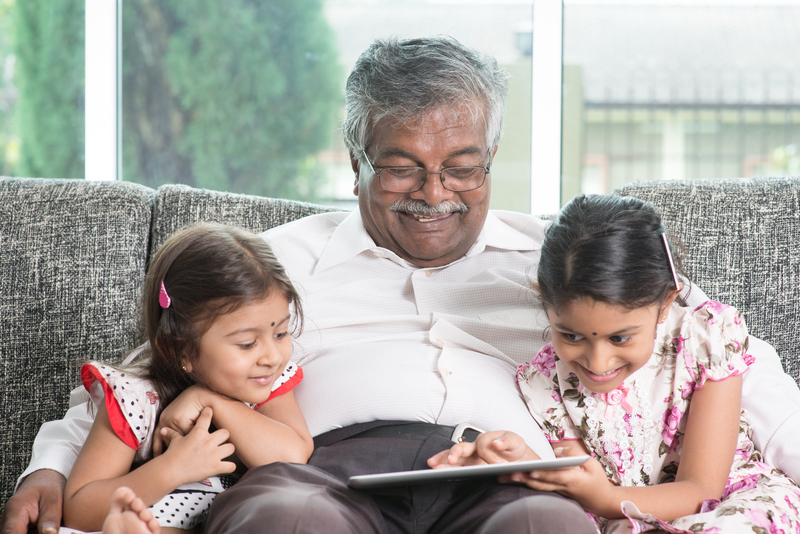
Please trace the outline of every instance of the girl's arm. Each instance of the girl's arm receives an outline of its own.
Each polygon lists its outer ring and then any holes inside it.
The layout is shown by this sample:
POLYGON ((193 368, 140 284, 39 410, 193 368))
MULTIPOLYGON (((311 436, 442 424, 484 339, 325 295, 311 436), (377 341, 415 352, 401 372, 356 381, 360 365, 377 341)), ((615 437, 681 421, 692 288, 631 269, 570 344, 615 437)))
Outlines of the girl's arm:
MULTIPOLYGON (((211 407, 213 411, 213 424, 218 428, 225 428, 230 434, 229 441, 235 445, 237 457, 249 468, 274 462, 306 463, 313 450, 313 440, 292 391, 274 398, 255 411, 240 401, 221 395, 199 386, 192 386, 183 392, 161 413, 159 424, 160 435, 163 440, 169 431, 162 427, 169 427, 184 435, 193 425, 192 420, 203 407, 211 407)), ((154 452, 158 455, 162 446, 154 442, 154 452)))
MULTIPOLYGON (((699 512, 702 502, 707 499, 721 499, 732 464, 737 442, 741 401, 741 376, 732 376, 719 382, 707 380, 702 388, 694 391, 689 408, 678 471, 674 482, 641 487, 617 487, 607 479, 600 463, 593 459, 581 466, 568 469, 535 473, 536 478, 520 474, 512 475, 511 480, 524 483, 537 490, 557 492, 574 499, 587 510, 606 518, 623 518, 620 507, 622 501, 631 501, 644 513, 649 513, 667 521, 699 512)), ((582 447, 581 455, 587 453, 583 443, 571 441, 553 444, 554 448, 565 447, 582 447)))
POLYGON ((212 418, 211 410, 205 410, 199 417, 195 427, 187 436, 175 438, 166 453, 144 464, 134 471, 129 471, 136 452, 118 437, 112 427, 105 405, 98 408, 94 424, 70 474, 65 489, 63 515, 65 525, 85 531, 99 531, 108 513, 111 494, 120 486, 129 486, 149 507, 182 484, 196 481, 219 474, 232 472, 236 465, 222 460, 234 452, 233 444, 226 444, 227 431, 207 432, 212 418))

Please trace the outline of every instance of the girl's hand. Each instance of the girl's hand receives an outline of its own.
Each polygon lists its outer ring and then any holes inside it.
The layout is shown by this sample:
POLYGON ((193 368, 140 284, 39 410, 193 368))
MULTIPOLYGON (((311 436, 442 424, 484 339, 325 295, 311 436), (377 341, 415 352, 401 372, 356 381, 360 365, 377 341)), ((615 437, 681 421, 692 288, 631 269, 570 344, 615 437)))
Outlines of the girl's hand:
POLYGON ((221 474, 232 473, 236 467, 235 463, 224 459, 234 454, 235 449, 234 445, 227 442, 229 431, 222 429, 209 433, 212 416, 212 409, 207 407, 202 409, 192 429, 184 436, 171 429, 167 429, 170 445, 163 455, 165 460, 170 459, 169 465, 174 465, 177 485, 199 481, 209 477, 221 474))
POLYGON ((186 389, 165 408, 160 415, 158 424, 153 439, 153 457, 159 456, 170 445, 170 441, 174 435, 186 436, 196 424, 201 412, 206 405, 203 398, 214 394, 203 387, 195 385, 186 389))
POLYGON ((442 452, 428 459, 428 465, 433 468, 441 468, 466 465, 474 465, 502 463, 524 460, 540 459, 537 455, 531 450, 520 436, 512 432, 502 431, 493 431, 480 434, 473 443, 465 442, 456 444, 450 449, 442 452))
MULTIPOLYGON (((590 458, 587 462, 579 466, 561 469, 535 471, 528 473, 515 473, 498 478, 502 482, 516 482, 525 484, 533 489, 541 491, 553 491, 576 500, 585 510, 603 515, 600 511, 606 510, 610 499, 617 488, 608 478, 601 464, 595 458, 590 458)), ((577 454, 570 450, 556 450, 556 456, 565 456, 577 454)))

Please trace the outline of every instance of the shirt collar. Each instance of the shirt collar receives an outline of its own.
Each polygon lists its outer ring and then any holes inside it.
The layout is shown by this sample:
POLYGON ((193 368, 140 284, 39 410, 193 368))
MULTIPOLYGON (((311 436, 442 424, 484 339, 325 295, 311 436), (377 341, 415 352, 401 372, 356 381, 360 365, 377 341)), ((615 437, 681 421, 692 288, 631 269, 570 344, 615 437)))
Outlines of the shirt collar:
MULTIPOLYGON (((419 268, 385 248, 377 246, 365 229, 359 209, 355 208, 334 230, 318 261, 314 270, 315 274, 345 262, 362 253, 369 252, 392 261, 404 267, 415 270, 419 268)), ((541 246, 538 242, 508 225, 490 211, 487 215, 483 228, 476 241, 464 256, 447 265, 452 264, 481 253, 488 248, 492 248, 504 250, 525 251, 537 250, 541 246)))

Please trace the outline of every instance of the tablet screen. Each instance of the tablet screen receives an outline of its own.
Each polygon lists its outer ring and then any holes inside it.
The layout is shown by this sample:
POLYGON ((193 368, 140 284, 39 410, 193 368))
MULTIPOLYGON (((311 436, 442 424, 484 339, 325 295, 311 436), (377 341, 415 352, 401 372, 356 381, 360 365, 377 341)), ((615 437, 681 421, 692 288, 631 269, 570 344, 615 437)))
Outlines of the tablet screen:
POLYGON ((487 477, 495 477, 516 472, 528 472, 536 470, 556 469, 580 465, 589 459, 588 455, 550 459, 515 462, 481 465, 407 471, 355 476, 349 478, 348 487, 355 489, 375 489, 419 484, 432 483, 487 477))

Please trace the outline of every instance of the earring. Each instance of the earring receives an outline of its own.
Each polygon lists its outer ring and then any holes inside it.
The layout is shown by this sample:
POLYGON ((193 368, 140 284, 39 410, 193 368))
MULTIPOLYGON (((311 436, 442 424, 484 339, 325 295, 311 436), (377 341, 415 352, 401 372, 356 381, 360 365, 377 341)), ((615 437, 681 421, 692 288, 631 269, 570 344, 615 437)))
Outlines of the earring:
POLYGON ((187 370, 186 366, 182 366, 182 370, 185 372, 187 372, 187 370))

